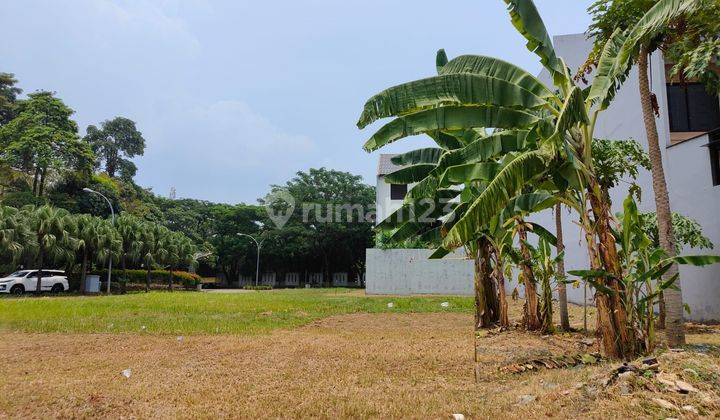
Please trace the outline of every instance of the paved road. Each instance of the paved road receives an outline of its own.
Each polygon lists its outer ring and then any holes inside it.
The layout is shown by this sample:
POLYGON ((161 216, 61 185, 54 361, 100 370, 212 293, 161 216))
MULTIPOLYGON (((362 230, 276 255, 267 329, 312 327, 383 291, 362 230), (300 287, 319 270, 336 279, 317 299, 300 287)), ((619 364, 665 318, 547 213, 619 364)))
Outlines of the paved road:
POLYGON ((232 294, 239 293, 248 293, 253 291, 254 290, 236 289, 203 289, 203 292, 212 293, 228 293, 232 294))

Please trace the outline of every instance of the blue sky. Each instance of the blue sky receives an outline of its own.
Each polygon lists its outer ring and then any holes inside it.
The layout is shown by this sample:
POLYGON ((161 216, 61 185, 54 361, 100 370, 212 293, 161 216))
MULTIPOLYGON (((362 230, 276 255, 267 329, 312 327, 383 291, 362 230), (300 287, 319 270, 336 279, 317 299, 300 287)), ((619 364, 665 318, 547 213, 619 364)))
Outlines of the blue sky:
MULTIPOLYGON (((448 1, 404 0, 306 0, 302 1, 188 0, 25 0, 4 2, 0 22, 0 71, 15 73, 26 93, 41 89, 55 91, 74 111, 83 134, 87 126, 119 115, 134 119, 147 140, 146 155, 135 160, 139 168, 136 182, 166 196, 174 185, 179 196, 231 203, 252 203, 267 192, 270 184, 286 182, 296 171, 323 166, 362 175, 368 183, 374 183, 377 154, 366 154, 360 147, 378 123, 360 132, 354 125, 367 97, 394 84, 433 75, 436 49, 445 48, 450 58, 467 53, 497 56, 539 73, 538 60, 524 49, 524 40, 514 31, 501 0, 458 0, 448 1)), ((591 0, 535 0, 552 35, 582 32, 590 22, 585 10, 591 0)), ((394 144, 387 152, 407 150, 425 143, 419 137, 394 144)))

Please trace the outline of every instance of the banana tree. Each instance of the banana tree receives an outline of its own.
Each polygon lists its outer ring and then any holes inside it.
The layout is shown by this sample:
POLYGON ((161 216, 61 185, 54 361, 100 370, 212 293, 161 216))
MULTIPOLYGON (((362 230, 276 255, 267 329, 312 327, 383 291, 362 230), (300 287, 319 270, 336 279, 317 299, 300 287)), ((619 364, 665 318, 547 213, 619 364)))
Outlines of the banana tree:
MULTIPOLYGON (((720 256, 668 256, 662 247, 656 245, 646 232, 635 201, 631 194, 624 200, 623 213, 617 216, 621 223, 614 235, 617 239, 624 277, 616 280, 624 283, 623 292, 619 297, 629 312, 629 323, 637 338, 635 351, 651 352, 655 345, 655 322, 654 307, 659 301, 661 294, 675 288, 679 274, 676 273, 668 277, 662 278, 677 264, 684 264, 702 266, 720 262, 720 256)), ((588 280, 597 289, 598 293, 608 296, 614 296, 616 291, 607 287, 596 279, 613 277, 615 274, 602 270, 575 270, 568 273, 588 280)))
POLYGON ((541 295, 539 311, 542 325, 541 330, 545 333, 552 333, 556 330, 553 324, 553 314, 552 303, 553 289, 552 282, 558 284, 563 280, 557 277, 556 264, 564 258, 564 252, 560 252, 553 256, 552 247, 550 241, 543 237, 541 237, 536 247, 528 242, 525 246, 530 250, 534 272, 538 278, 541 288, 541 295))
MULTIPOLYGON (((565 203, 578 213, 585 233, 592 269, 613 273, 613 277, 598 278, 598 283, 617 292, 612 296, 597 294, 598 326, 604 352, 609 356, 622 357, 633 354, 635 336, 627 321, 627 312, 618 296, 623 293, 622 272, 611 224, 610 202, 602 190, 593 166, 592 145, 595 123, 600 113, 610 104, 630 62, 629 56, 638 39, 673 17, 674 11, 644 19, 645 24, 628 36, 620 35, 607 45, 600 56, 597 74, 589 90, 577 85, 562 59, 557 56, 538 11, 531 0, 506 0, 514 27, 527 39, 528 49, 535 53, 551 76, 554 86, 548 87, 526 71, 496 58, 481 56, 462 56, 450 61, 438 60, 439 75, 389 88, 368 100, 358 123, 360 129, 381 118, 395 117, 381 128, 365 143, 366 150, 373 150, 409 136, 427 134, 434 138, 443 138, 443 134, 485 128, 526 131, 532 144, 517 153, 504 153, 504 163, 444 237, 442 246, 447 250, 463 246, 476 239, 483 226, 496 215, 526 186, 544 178, 554 177, 555 184, 565 184, 579 195, 580 199, 565 203)), ((432 182, 428 181, 415 187, 419 195, 432 182)), ((483 167, 474 170, 490 170, 488 165, 477 163, 483 167)))

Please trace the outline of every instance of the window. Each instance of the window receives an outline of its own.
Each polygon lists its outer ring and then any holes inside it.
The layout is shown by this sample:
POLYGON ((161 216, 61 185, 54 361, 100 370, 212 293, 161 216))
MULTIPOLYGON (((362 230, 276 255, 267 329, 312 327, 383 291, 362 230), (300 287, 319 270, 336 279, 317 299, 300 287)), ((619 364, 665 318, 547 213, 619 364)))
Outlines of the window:
POLYGON ((390 186, 391 200, 402 200, 404 199, 406 194, 407 194, 407 184, 391 184, 390 186))
POLYGON ((708 93, 704 86, 698 83, 690 83, 686 84, 667 84, 668 107, 670 120, 670 132, 706 132, 720 127, 720 101, 718 96, 708 93))
POLYGON ((720 185, 720 142, 718 143, 709 145, 713 185, 716 186, 720 185))
POLYGON ((720 185, 720 130, 716 130, 713 132, 709 133, 710 141, 707 146, 709 150, 710 156, 710 161, 713 184, 715 186, 720 185))

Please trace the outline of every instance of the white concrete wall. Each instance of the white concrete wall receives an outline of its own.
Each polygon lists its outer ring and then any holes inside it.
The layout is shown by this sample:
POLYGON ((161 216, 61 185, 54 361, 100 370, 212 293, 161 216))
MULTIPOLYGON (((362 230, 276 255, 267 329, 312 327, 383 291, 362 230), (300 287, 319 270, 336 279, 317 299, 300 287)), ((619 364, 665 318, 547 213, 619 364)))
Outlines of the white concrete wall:
POLYGON ((389 250, 375 249, 367 249, 366 260, 366 294, 395 294, 399 295, 420 294, 465 295, 473 295, 473 287, 474 269, 472 260, 464 259, 462 255, 458 253, 450 255, 441 260, 429 260, 432 250, 412 249, 393 249, 389 250))
MULTIPOLYGON (((713 186, 710 166, 709 149, 703 146, 710 140, 706 135, 673 146, 667 149, 667 153, 669 165, 666 169, 669 185, 672 209, 701 223, 705 235, 711 239, 717 247, 713 250, 700 250, 687 248, 682 251, 687 255, 709 254, 720 255, 720 186, 713 186)), ((720 320, 720 266, 715 265, 708 267, 698 267, 680 266, 680 272, 682 281, 683 299, 692 308, 689 318, 701 320, 720 320)))

